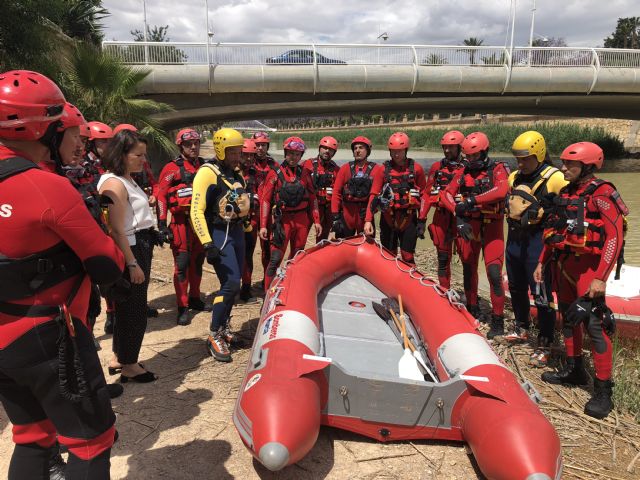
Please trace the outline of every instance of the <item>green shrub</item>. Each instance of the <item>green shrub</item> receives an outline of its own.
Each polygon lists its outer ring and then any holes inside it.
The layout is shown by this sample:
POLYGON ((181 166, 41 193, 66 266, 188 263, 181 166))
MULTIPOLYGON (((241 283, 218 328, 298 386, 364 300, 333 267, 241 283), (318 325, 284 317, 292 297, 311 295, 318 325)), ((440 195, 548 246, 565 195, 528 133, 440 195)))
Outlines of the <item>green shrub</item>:
MULTIPOLYGON (((566 146, 579 141, 589 141, 600 145, 605 154, 605 158, 619 158, 624 156, 625 150, 621 140, 605 131, 602 127, 584 127, 577 124, 565 123, 540 123, 528 125, 509 125, 495 124, 463 126, 459 127, 454 126, 438 128, 428 128, 416 130, 405 130, 411 139, 412 147, 433 151, 440 151, 440 139, 446 131, 456 129, 460 130, 467 134, 473 131, 482 131, 489 136, 492 152, 505 153, 510 152, 513 141, 519 134, 527 130, 537 130, 545 137, 551 157, 558 157, 566 146)), ((402 129, 402 124, 394 128, 353 129, 329 131, 302 132, 301 136, 310 147, 317 144, 324 135, 333 135, 343 147, 347 148, 353 138, 358 135, 366 135, 373 143, 375 149, 386 149, 387 140, 391 134, 402 129)), ((271 138, 278 145, 292 133, 274 133, 271 138)))

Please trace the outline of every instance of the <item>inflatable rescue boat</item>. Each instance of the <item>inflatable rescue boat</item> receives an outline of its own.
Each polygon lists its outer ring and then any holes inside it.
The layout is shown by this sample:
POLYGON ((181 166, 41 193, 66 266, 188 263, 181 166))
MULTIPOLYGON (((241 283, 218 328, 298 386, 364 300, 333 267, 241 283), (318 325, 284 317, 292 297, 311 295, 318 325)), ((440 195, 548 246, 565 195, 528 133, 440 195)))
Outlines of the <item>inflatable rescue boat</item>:
POLYGON ((484 475, 489 479, 559 480, 563 468, 559 436, 529 394, 478 332, 476 320, 467 312, 453 291, 447 292, 371 240, 355 237, 337 242, 326 242, 299 253, 280 269, 266 296, 245 375, 232 416, 236 429, 251 453, 270 470, 279 470, 302 459, 315 445, 321 424, 352 431, 380 441, 423 439, 466 441, 484 475), (395 299, 404 307, 394 311, 395 299))
MULTIPOLYGON (((640 267, 628 265, 622 265, 619 279, 615 280, 615 271, 612 271, 607 281, 606 292, 606 304, 613 311, 616 322, 616 335, 627 338, 640 339, 640 283, 638 280, 640 277, 640 267)), ((510 298, 507 273, 503 274, 503 283, 506 295, 510 298)), ((530 298, 531 312, 534 318, 537 314, 533 298, 530 298)), ((561 321, 560 316, 558 313, 558 321, 561 321)), ((556 301, 554 293, 554 302, 556 301)))

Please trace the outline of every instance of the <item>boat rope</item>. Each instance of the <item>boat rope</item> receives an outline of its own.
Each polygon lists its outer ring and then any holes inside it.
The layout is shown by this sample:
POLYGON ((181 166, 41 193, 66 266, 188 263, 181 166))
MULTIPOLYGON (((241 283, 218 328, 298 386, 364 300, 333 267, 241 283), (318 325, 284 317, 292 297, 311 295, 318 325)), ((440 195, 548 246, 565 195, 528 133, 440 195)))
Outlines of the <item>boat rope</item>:
POLYGON ((412 265, 408 264, 401 259, 400 255, 391 256, 378 239, 367 237, 364 233, 359 236, 346 239, 330 240, 328 239, 322 240, 309 250, 300 250, 294 254, 292 258, 287 260, 278 270, 273 284, 270 288, 274 293, 272 300, 276 302, 280 292, 284 288, 279 286, 282 281, 285 277, 287 268, 305 255, 310 251, 314 251, 317 247, 332 246, 337 246, 344 244, 355 246, 359 246, 367 242, 372 240, 380 250, 380 255, 386 260, 394 262, 395 266, 402 272, 408 274, 411 279, 416 280, 423 286, 431 288, 441 297, 446 298, 450 304, 459 311, 465 308, 458 293, 452 289, 447 290, 442 287, 434 280, 426 275, 421 274, 418 270, 416 265, 412 265))

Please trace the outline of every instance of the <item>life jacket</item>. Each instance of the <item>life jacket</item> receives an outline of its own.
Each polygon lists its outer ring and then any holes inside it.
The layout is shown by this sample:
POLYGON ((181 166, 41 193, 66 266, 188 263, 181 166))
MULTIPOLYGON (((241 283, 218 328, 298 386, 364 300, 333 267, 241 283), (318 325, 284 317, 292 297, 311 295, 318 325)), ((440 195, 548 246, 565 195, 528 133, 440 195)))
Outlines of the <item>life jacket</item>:
POLYGON ((384 184, 389 186, 394 195, 390 207, 398 210, 403 209, 418 209, 420 206, 420 195, 412 195, 412 191, 417 192, 415 181, 415 163, 413 159, 408 158, 407 173, 400 175, 391 175, 392 166, 392 162, 389 160, 385 162, 384 179, 384 184))
POLYGON ((429 193, 432 203, 436 203, 439 199, 440 192, 444 190, 450 183, 453 179, 458 169, 463 167, 461 162, 448 161, 443 159, 440 164, 440 168, 434 173, 434 182, 429 193))
POLYGON ((266 168, 261 168, 258 162, 258 159, 256 158, 255 168, 256 170, 256 182, 258 187, 262 185, 266 179, 267 176, 270 171, 273 170, 276 165, 275 161, 272 157, 268 156, 266 158, 266 168))
POLYGON ((306 200, 306 190, 301 181, 303 170, 301 166, 297 165, 295 168, 295 174, 294 178, 291 182, 287 181, 282 170, 279 166, 275 166, 274 170, 280 183, 280 187, 276 194, 276 207, 284 207, 289 210, 297 209, 304 200, 306 200))
MULTIPOLYGON (((179 177, 174 176, 167 191, 167 202, 169 211, 173 214, 188 214, 190 209, 192 196, 193 192, 192 187, 196 173, 187 172, 184 166, 184 159, 180 157, 172 161, 178 166, 180 172, 179 177)), ((197 163, 200 163, 199 158, 197 163)))
POLYGON ((130 174, 132 178, 136 183, 148 196, 152 195, 153 187, 151 180, 147 171, 146 164, 141 171, 130 174))
POLYGON ((95 181, 92 174, 86 174, 85 176, 80 178, 75 181, 71 181, 72 184, 80 194, 83 199, 85 204, 91 215, 103 231, 108 234, 109 232, 108 224, 104 212, 107 208, 109 203, 113 203, 109 197, 100 194, 96 188, 95 181))
POLYGON ((612 183, 601 179, 593 179, 580 194, 564 192, 554 198, 554 205, 547 220, 543 237, 545 242, 555 249, 567 253, 601 255, 605 239, 604 223, 598 210, 589 208, 591 198, 597 189, 604 185, 610 185, 614 190, 611 198, 624 217, 628 216, 629 210, 612 183))
MULTIPOLYGON (((544 187, 551 176, 560 170, 552 166, 547 166, 541 170, 536 178, 528 184, 522 183, 513 188, 507 198, 506 205, 507 221, 511 229, 524 229, 529 227, 534 229, 541 225, 545 211, 539 201, 539 196, 543 191, 544 187)), ((514 182, 518 181, 518 175, 517 173, 514 182)))
POLYGON ((332 169, 330 170, 325 169, 324 173, 318 173, 318 168, 319 160, 317 157, 312 160, 312 167, 313 165, 312 178, 314 187, 319 203, 324 204, 329 202, 331 198, 331 190, 327 191, 328 188, 332 188, 335 181, 337 170, 337 166, 333 161, 329 161, 328 166, 332 169))
POLYGON ((252 166, 247 171, 245 176, 243 171, 243 175, 245 182, 245 189, 251 200, 251 209, 255 212, 259 212, 258 184, 257 179, 257 172, 256 168, 252 166))
POLYGON ((216 197, 210 201, 207 198, 207 208, 205 214, 208 223, 216 225, 238 222, 244 220, 249 214, 251 206, 251 201, 249 195, 246 190, 244 179, 238 171, 234 172, 233 178, 228 178, 215 163, 206 163, 200 168, 210 168, 215 174, 218 179, 216 193, 216 197))
MULTIPOLYGON (((9 258, 0 254, 0 302, 14 301, 27 298, 56 285, 83 272, 83 266, 81 260, 66 243, 61 242, 49 248, 21 258, 9 258)), ((19 157, 13 157, 0 161, 0 182, 7 178, 37 167, 32 161, 19 157)))
POLYGON ((83 165, 87 171, 94 175, 101 175, 105 173, 105 170, 102 165, 101 159, 96 155, 92 152, 88 152, 85 156, 85 161, 83 165))
POLYGON ((343 188, 343 202, 364 203, 368 202, 372 183, 371 173, 376 164, 369 162, 364 171, 356 173, 355 161, 351 161, 349 165, 351 177, 345 184, 343 188))
MULTIPOLYGON (((509 173, 508 165, 489 159, 487 165, 476 177, 472 177, 466 170, 462 176, 458 195, 456 197, 456 201, 459 202, 471 196, 476 196, 489 191, 494 188, 494 170, 500 164, 509 173)), ((504 201, 500 201, 480 207, 476 207, 467 214, 472 218, 481 218, 491 220, 500 218, 504 212, 504 201)))

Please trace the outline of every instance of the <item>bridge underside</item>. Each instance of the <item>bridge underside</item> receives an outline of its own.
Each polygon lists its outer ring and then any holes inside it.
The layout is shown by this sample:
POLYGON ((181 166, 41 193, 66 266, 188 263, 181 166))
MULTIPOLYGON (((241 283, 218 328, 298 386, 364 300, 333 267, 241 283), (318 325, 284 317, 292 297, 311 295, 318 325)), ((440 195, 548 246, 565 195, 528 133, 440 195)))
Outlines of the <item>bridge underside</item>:
POLYGON ((184 125, 261 118, 275 118, 305 116, 339 115, 394 112, 409 113, 477 113, 520 114, 602 118, 640 119, 640 95, 610 94, 537 94, 533 95, 517 94, 467 94, 439 96, 433 93, 400 93, 386 92, 377 94, 371 93, 303 93, 273 92, 253 93, 240 92, 236 93, 164 93, 147 95, 143 97, 171 104, 177 111, 154 115, 166 129, 180 128, 184 125))

